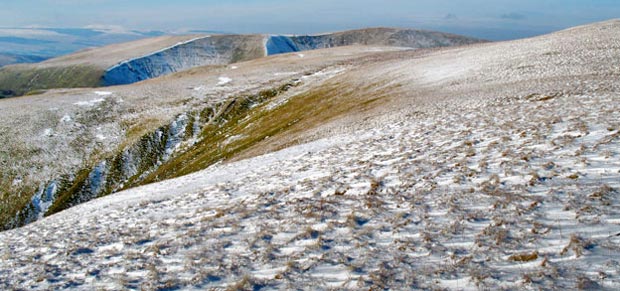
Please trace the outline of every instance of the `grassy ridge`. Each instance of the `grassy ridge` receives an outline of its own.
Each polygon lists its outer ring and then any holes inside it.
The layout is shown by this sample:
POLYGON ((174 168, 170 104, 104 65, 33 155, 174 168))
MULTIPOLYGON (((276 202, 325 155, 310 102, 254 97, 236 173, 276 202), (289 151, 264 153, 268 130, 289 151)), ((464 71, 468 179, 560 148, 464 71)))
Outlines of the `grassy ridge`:
POLYGON ((9 66, 0 69, 0 92, 4 91, 6 94, 0 98, 5 97, 18 96, 35 93, 40 90, 60 88, 96 87, 101 85, 101 80, 104 70, 93 66, 85 65, 75 65, 75 66, 40 68, 25 66, 9 66))
MULTIPOLYGON (((260 103, 256 106, 248 106, 248 103, 231 103, 227 109, 227 114, 221 115, 223 119, 212 122, 203 129, 201 142, 188 149, 162 165, 147 177, 140 185, 182 176, 204 169, 218 161, 247 156, 248 152, 263 146, 274 139, 278 145, 266 147, 267 151, 281 149, 294 144, 293 140, 278 143, 281 138, 298 136, 301 132, 317 127, 345 114, 368 109, 381 99, 387 97, 382 91, 369 89, 378 84, 371 85, 363 90, 368 90, 369 94, 356 95, 356 91, 337 82, 324 84, 316 89, 293 96, 283 104, 272 109, 268 108, 269 102, 260 103)), ((277 90, 260 92, 259 96, 269 98, 278 94, 277 90)))

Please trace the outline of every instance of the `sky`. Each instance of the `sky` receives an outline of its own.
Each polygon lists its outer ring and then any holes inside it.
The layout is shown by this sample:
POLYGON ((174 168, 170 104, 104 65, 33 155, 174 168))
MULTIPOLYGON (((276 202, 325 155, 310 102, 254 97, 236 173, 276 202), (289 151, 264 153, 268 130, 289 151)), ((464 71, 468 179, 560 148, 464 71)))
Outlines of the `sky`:
POLYGON ((327 32, 366 27, 382 26, 439 30, 493 40, 513 39, 542 34, 573 26, 620 17, 620 0, 396 0, 228 0, 128 0, 0 0, 0 27, 43 27, 66 28, 114 26, 118 28, 175 32, 194 30, 205 30, 242 33, 300 34, 327 32))

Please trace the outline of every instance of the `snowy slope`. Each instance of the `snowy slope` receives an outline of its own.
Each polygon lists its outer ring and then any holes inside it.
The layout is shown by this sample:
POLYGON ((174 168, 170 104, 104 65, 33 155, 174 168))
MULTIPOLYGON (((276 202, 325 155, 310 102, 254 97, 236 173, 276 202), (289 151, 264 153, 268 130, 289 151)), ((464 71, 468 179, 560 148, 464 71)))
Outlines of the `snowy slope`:
POLYGON ((355 290, 363 287, 485 289, 509 288, 620 289, 619 235, 620 139, 617 117, 619 96, 564 96, 543 101, 529 98, 503 98, 468 107, 446 106, 431 113, 397 117, 401 120, 358 132, 337 136, 236 163, 214 166, 201 172, 105 197, 73 208, 23 228, 0 233, 0 282, 4 288, 50 289, 195 288, 244 286, 249 289, 340 288, 355 290))

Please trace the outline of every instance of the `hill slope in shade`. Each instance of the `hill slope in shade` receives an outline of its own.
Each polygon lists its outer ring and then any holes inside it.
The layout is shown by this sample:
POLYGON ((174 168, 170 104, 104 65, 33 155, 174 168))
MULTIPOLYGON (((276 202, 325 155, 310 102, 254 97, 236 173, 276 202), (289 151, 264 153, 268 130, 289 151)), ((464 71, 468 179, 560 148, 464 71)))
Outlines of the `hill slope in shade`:
POLYGON ((266 44, 267 55, 272 55, 282 53, 286 53, 325 48, 353 45, 363 45, 386 46, 417 48, 425 48, 442 47, 463 45, 481 42, 480 40, 462 36, 445 33, 430 31, 407 29, 385 28, 368 28, 327 34, 315 35, 291 36, 273 35, 268 38, 266 44))
POLYGON ((69 87, 91 87, 128 84, 200 66, 211 65, 224 65, 279 53, 307 50, 356 44, 421 48, 460 45, 480 42, 480 40, 454 35, 436 32, 396 29, 366 29, 315 36, 303 36, 299 37, 254 35, 215 35, 211 36, 199 35, 180 37, 162 37, 137 41, 126 44, 115 45, 53 59, 42 64, 11 66, 0 69, 0 89, 13 91, 17 96, 33 90, 69 87), (277 47, 277 40, 285 40, 295 43, 293 48, 277 47), (59 75, 66 79, 76 79, 76 82, 67 82, 54 77, 59 75), (80 74, 93 76, 91 78, 79 78, 80 74))
POLYGON ((201 37, 140 57, 128 60, 107 69, 103 75, 102 80, 104 86, 129 84, 196 67, 210 65, 222 65, 264 57, 263 42, 263 35, 221 35, 216 36, 201 37))
POLYGON ((32 55, 22 55, 10 54, 0 53, 0 67, 11 64, 20 63, 33 63, 40 62, 48 58, 32 55))
MULTIPOLYGON (((2 100, 3 151, 0 156, 12 172, 3 172, 5 188, 18 189, 32 206, 34 219, 62 208, 60 202, 79 203, 116 190, 189 173, 193 174, 124 191, 74 207, 20 228, 0 233, 0 283, 7 289, 238 288, 299 288, 484 289, 619 289, 620 264, 612 254, 617 252, 620 212, 617 207, 620 188, 620 124, 614 113, 619 111, 620 84, 616 82, 620 60, 619 21, 608 21, 525 40, 451 48, 415 51, 381 47, 345 47, 274 56, 221 67, 198 68, 129 86, 111 87, 106 91, 80 90, 51 91, 42 95, 2 100), (50 244, 51 233, 59 237, 50 244)), ((20 199, 17 195, 3 194, 3 208, 20 199)))

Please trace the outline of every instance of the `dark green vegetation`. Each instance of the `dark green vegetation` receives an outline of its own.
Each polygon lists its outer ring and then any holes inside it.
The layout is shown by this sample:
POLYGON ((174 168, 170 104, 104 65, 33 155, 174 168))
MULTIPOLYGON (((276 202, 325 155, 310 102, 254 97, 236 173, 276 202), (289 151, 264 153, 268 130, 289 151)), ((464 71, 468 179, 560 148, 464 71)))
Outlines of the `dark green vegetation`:
MULTIPOLYGON (((206 168, 219 161, 251 156, 264 152, 281 149, 299 142, 295 139, 306 131, 344 115, 366 110, 372 107, 373 103, 388 97, 387 93, 377 89, 378 84, 374 84, 362 89, 370 93, 363 95, 357 95, 353 88, 337 82, 329 82, 316 89, 293 96, 283 104, 272 109, 268 109, 269 102, 261 102, 278 95, 280 91, 284 91, 293 84, 288 84, 276 90, 269 90, 263 91, 253 99, 236 100, 222 107, 224 114, 215 114, 216 118, 211 119, 203 130, 202 135, 202 141, 160 166, 145 179, 142 183, 148 183, 186 175, 206 168)), ((207 118, 214 115, 215 111, 206 110, 201 113, 201 118, 207 118)))
POLYGON ((0 98, 31 94, 40 90, 59 88, 96 87, 100 85, 103 70, 93 66, 83 65, 77 65, 62 67, 53 67, 41 68, 19 65, 0 67, 0 98))
POLYGON ((291 121, 285 118, 281 119, 275 112, 265 110, 266 101, 290 89, 296 83, 288 83, 276 89, 264 90, 255 95, 234 99, 229 102, 223 103, 213 108, 208 108, 200 112, 200 121, 206 123, 201 133, 201 142, 188 149, 156 169, 140 184, 149 183, 180 176, 204 169, 221 160, 225 160, 265 139, 265 137, 272 136, 292 125, 291 121), (273 126, 258 128, 256 122, 264 122, 263 118, 271 121, 273 126))

